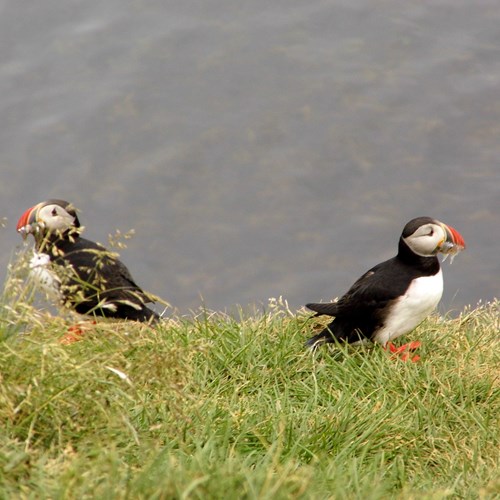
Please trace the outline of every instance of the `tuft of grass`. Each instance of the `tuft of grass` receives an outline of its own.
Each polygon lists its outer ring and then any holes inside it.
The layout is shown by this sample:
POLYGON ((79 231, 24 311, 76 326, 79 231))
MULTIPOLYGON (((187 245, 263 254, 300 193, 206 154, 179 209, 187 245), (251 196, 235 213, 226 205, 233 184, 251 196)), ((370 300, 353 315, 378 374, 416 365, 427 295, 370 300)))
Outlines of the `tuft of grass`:
POLYGON ((0 498, 288 498, 389 499, 496 498, 500 497, 499 450, 500 385, 499 380, 499 301, 465 311, 455 320, 431 317, 408 337, 422 341, 421 360, 413 364, 395 360, 379 347, 324 346, 314 354, 303 348, 316 320, 289 310, 284 301, 272 301, 266 313, 233 317, 205 310, 191 318, 173 317, 153 329, 136 323, 102 321, 91 327, 82 341, 67 346, 60 343, 71 322, 34 309, 17 281, 7 283, 0 307, 0 498))

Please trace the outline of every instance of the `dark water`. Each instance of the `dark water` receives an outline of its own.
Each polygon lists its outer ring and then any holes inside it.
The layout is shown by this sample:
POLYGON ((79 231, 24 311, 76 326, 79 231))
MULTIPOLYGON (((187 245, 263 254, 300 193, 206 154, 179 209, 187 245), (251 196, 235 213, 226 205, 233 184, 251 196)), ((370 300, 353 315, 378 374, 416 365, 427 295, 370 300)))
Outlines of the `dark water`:
POLYGON ((307 302, 339 296, 364 270, 394 254, 403 224, 414 216, 431 215, 459 229, 469 246, 450 266, 446 264, 442 312, 498 297, 500 188, 500 3, 448 0, 437 2, 284 0, 241 2, 230 0, 196 1, 4 1, 0 3, 0 216, 7 217, 7 227, 0 230, 2 281, 10 254, 21 243, 14 227, 23 210, 51 196, 66 199, 79 206, 87 237, 106 243, 108 233, 135 228, 136 234, 121 255, 139 283, 186 313, 203 303, 214 310, 267 302, 267 298, 283 295, 294 309, 307 302))

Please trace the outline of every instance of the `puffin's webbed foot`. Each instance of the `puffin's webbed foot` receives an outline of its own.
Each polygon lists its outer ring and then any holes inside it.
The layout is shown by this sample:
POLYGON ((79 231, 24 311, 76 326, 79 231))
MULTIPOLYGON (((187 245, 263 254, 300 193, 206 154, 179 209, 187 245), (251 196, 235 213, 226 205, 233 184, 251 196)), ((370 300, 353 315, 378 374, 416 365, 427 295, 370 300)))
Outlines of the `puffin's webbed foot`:
POLYGON ((92 327, 88 325, 95 325, 96 321, 83 322, 73 325, 69 327, 67 332, 58 342, 64 345, 68 345, 78 341, 82 340, 84 335, 92 327))
POLYGON ((420 356, 416 355, 410 358, 410 354, 421 346, 421 341, 412 341, 412 342, 396 347, 392 342, 388 342, 385 348, 383 349, 388 350, 393 354, 392 358, 398 358, 404 361, 410 360, 415 363, 420 360, 420 356))

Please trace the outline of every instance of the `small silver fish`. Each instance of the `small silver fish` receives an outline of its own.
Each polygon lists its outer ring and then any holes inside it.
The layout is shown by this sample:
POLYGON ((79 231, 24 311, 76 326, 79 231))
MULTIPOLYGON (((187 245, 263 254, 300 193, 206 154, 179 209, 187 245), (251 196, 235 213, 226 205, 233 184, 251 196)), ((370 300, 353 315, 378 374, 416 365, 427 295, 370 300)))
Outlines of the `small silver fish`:
POLYGON ((440 251, 444 256, 442 262, 445 262, 449 255, 450 257, 450 264, 452 264, 454 259, 458 253, 462 251, 464 248, 464 246, 455 244, 451 242, 445 241, 442 245, 440 251))

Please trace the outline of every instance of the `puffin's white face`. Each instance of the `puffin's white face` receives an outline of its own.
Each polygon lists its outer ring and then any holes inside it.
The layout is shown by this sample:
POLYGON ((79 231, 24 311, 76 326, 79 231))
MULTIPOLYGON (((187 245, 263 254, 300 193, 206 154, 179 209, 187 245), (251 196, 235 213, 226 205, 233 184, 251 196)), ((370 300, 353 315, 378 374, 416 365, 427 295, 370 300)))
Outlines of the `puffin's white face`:
POLYGON ((414 253, 420 256, 426 257, 436 255, 442 248, 443 244, 447 238, 447 234, 445 228, 440 224, 432 222, 420 226, 411 234, 403 239, 414 253))
POLYGON ((62 207, 56 204, 48 204, 38 209, 36 216, 36 221, 45 231, 55 233, 63 233, 75 225, 75 217, 70 214, 62 207))

